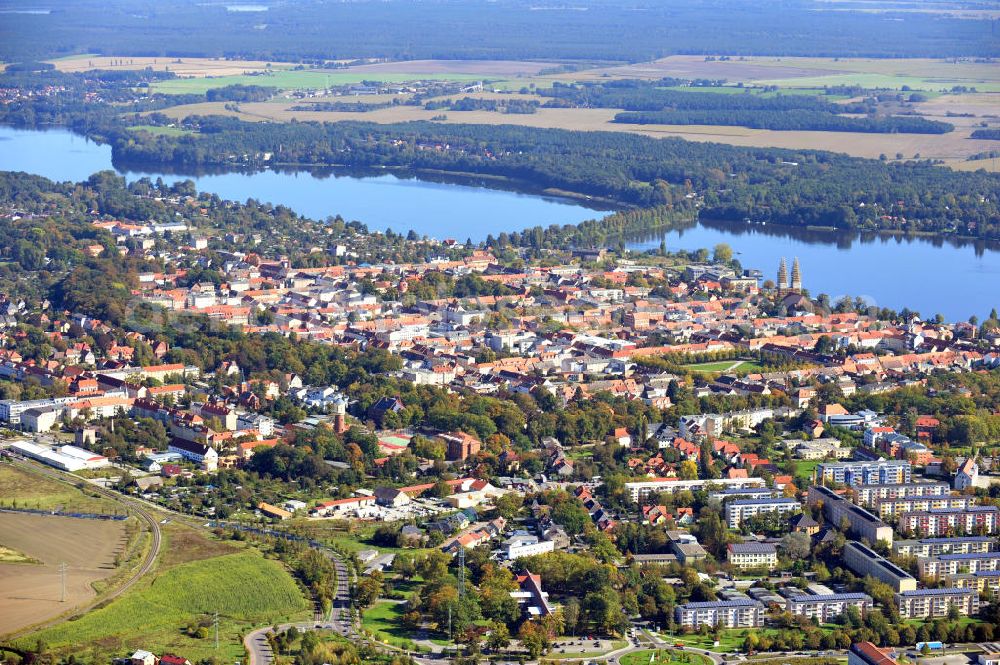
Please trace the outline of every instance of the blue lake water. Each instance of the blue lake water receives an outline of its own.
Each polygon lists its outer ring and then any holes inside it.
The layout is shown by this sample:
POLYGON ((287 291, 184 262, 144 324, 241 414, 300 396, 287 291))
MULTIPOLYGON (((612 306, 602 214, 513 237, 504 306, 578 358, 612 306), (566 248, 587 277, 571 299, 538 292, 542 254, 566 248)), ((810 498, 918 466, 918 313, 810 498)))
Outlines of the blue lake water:
POLYGON ((244 201, 250 198, 287 206, 300 213, 318 220, 339 214, 348 221, 361 221, 373 229, 406 232, 412 229, 435 238, 482 241, 491 233, 519 230, 537 225, 570 224, 603 216, 604 212, 584 206, 572 199, 537 195, 481 186, 473 180, 440 182, 388 173, 358 175, 330 169, 215 173, 205 174, 165 173, 152 170, 116 168, 112 163, 111 146, 98 144, 65 130, 32 131, 0 126, 0 170, 30 172, 58 181, 80 181, 101 170, 116 170, 131 181, 144 177, 172 182, 189 179, 194 181, 199 191, 212 192, 225 199, 244 201))
MULTIPOLYGON (((66 130, 32 131, 0 127, 0 170, 25 171, 61 181, 81 181, 100 170, 115 169, 131 180, 146 176, 171 182, 191 178, 199 190, 212 192, 226 199, 241 201, 251 198, 287 206, 316 220, 339 214, 347 220, 359 220, 373 229, 412 230, 430 237, 481 240, 491 235, 542 225, 576 223, 605 214, 573 200, 490 188, 472 181, 406 177, 389 173, 362 174, 314 170, 175 174, 114 168, 109 146, 100 146, 66 130)), ((729 243, 744 266, 757 268, 773 279, 781 257, 801 259, 804 285, 813 294, 861 296, 878 305, 898 309, 908 307, 928 316, 940 313, 950 320, 963 320, 974 314, 984 319, 992 307, 1000 307, 1000 245, 962 241, 806 230, 783 227, 704 222, 687 228, 633 239, 627 244, 634 249, 657 249, 663 241, 668 250, 711 248, 720 243, 729 243)))

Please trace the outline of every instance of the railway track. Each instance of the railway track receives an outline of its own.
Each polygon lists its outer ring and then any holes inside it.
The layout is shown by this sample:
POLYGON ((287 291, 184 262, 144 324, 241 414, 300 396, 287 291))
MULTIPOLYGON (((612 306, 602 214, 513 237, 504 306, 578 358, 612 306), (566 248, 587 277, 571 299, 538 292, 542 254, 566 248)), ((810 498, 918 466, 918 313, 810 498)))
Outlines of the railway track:
MULTIPOLYGON (((141 504, 118 493, 93 484, 85 484, 89 489, 102 496, 121 504, 132 514, 147 525, 152 537, 151 547, 138 570, 125 581, 109 593, 95 597, 92 601, 74 608, 69 612, 5 636, 5 641, 9 641, 30 633, 56 625, 91 610, 120 596, 137 584, 153 567, 162 545, 162 534, 159 523, 141 504)), ((17 459, 10 462, 13 466, 77 487, 81 479, 29 461, 17 459)))

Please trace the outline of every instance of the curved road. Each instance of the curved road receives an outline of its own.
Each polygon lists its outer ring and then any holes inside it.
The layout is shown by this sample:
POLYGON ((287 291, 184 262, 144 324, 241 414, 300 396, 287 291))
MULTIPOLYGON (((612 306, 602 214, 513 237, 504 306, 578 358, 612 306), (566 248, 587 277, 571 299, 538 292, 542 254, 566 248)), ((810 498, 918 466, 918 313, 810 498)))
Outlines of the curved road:
MULTIPOLYGON (((350 615, 351 600, 350 593, 351 574, 342 557, 334 550, 324 547, 320 551, 332 561, 336 570, 337 584, 336 594, 331 603, 330 611, 324 621, 304 622, 278 625, 278 629, 282 631, 292 626, 300 630, 323 628, 331 630, 346 637, 356 636, 355 628, 350 615)), ((273 627, 267 626, 252 631, 245 636, 243 641, 248 655, 248 665, 272 665, 274 658, 270 645, 266 637, 273 627)))
MULTIPOLYGON (((70 611, 53 618, 8 635, 6 639, 13 639, 26 633, 40 630, 65 621, 74 616, 91 610, 97 605, 114 599, 126 592, 151 570, 159 553, 162 543, 162 536, 159 524, 139 503, 120 494, 96 485, 89 484, 90 489, 105 497, 122 504, 149 527, 152 538, 152 544, 141 566, 130 578, 106 595, 98 595, 88 603, 74 608, 70 611)), ((25 460, 18 459, 10 463, 14 466, 65 483, 71 484, 75 487, 80 478, 59 472, 39 464, 25 460)))

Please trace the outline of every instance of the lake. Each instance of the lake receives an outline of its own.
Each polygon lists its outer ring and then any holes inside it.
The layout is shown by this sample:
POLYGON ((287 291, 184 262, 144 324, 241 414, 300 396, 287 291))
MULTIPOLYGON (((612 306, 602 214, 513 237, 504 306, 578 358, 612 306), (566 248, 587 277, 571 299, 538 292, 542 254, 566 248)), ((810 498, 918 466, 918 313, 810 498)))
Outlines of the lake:
MULTIPOLYGON (((328 170, 237 172, 184 175, 113 167, 110 147, 99 145, 64 130, 36 131, 0 127, 0 169, 25 171, 61 181, 80 181, 101 170, 114 169, 131 180, 146 176, 171 182, 191 178, 199 190, 212 192, 226 199, 245 201, 248 197, 283 205, 318 220, 339 214, 347 220, 359 220, 373 229, 413 230, 431 237, 482 240, 489 236, 539 225, 578 223, 604 214, 572 200, 487 187, 484 183, 426 176, 419 178, 382 173, 362 174, 328 170)), ((963 320, 974 314, 984 319, 992 307, 1000 307, 1000 245, 986 243, 709 222, 631 240, 628 246, 638 250, 657 249, 663 241, 668 250, 710 248, 719 243, 730 243, 744 267, 758 268, 773 280, 781 257, 800 259, 804 286, 813 294, 861 296, 876 305, 896 309, 908 307, 930 317, 940 312, 949 320, 963 320)))
POLYGON ((119 168, 112 164, 111 146, 100 145, 65 130, 32 131, 0 126, 0 170, 30 172, 58 181, 82 181, 100 170, 115 170, 131 181, 144 177, 160 178, 169 183, 187 179, 193 180, 198 190, 214 193, 223 198, 242 202, 250 198, 287 206, 308 217, 322 219, 339 214, 348 221, 359 220, 374 230, 414 231, 434 238, 481 241, 493 232, 518 230, 539 225, 572 224, 606 215, 602 210, 583 206, 581 201, 488 187, 473 179, 465 180, 431 177, 420 179, 399 174, 377 172, 359 176, 345 170, 322 169, 244 172, 194 173, 168 173, 140 168, 119 168))

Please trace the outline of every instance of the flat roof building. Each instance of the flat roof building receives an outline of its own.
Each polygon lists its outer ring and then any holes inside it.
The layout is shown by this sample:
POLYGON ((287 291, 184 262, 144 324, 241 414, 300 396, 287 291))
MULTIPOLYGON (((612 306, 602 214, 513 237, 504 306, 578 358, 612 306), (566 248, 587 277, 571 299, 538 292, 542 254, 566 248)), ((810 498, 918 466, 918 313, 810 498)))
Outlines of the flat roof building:
POLYGON ((781 513, 797 512, 801 510, 799 502, 791 498, 768 498, 764 499, 734 499, 725 503, 725 519, 728 527, 734 529, 739 528, 743 521, 757 514, 776 512, 781 513))
POLYGON ((717 626, 728 628, 747 628, 763 626, 764 616, 764 605, 757 601, 748 598, 723 601, 697 602, 678 605, 675 609, 675 619, 679 625, 696 629, 703 625, 713 628, 717 626))
POLYGON ((856 537, 865 539, 872 543, 883 540, 891 544, 893 537, 893 532, 892 528, 870 512, 852 503, 828 488, 821 486, 811 486, 807 495, 807 503, 811 506, 821 503, 826 522, 838 528, 845 519, 848 524, 850 533, 856 537))
POLYGON ((880 461, 838 462, 820 463, 816 469, 816 481, 822 483, 837 483, 850 486, 896 484, 905 484, 911 481, 911 462, 900 460, 878 460, 880 461))
POLYGON ((989 536, 966 536, 962 537, 913 539, 896 541, 893 545, 894 554, 905 556, 928 557, 946 554, 983 553, 997 550, 997 544, 995 539, 989 536))
POLYGON ((840 593, 838 594, 797 594, 789 597, 786 601, 786 610, 793 615, 816 619, 821 623, 826 623, 843 614, 850 607, 857 607, 863 617, 872 606, 872 598, 865 593, 840 593))
POLYGON ((897 592, 916 590, 918 581, 895 564, 881 556, 863 544, 855 542, 848 542, 845 546, 843 553, 843 560, 846 566, 859 576, 864 577, 869 575, 887 584, 897 592))
POLYGON ((939 588, 904 591, 896 594, 896 601, 900 615, 904 619, 922 619, 943 617, 947 616, 951 607, 956 607, 959 613, 967 616, 975 614, 979 608, 979 600, 978 593, 975 589, 967 588, 939 588))

